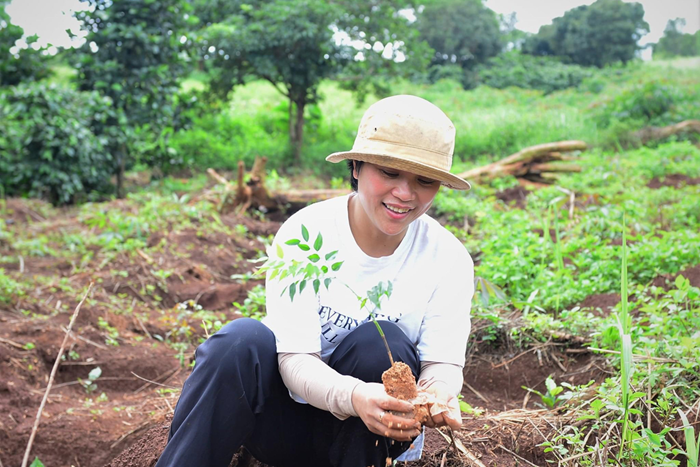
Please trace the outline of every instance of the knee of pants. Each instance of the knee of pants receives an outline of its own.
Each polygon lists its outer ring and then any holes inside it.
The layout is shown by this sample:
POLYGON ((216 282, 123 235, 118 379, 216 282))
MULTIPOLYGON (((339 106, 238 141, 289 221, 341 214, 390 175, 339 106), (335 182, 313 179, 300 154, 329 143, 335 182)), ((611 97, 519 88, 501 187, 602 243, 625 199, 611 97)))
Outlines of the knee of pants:
POLYGON ((263 324, 256 320, 248 318, 241 318, 228 323, 197 348, 195 355, 195 371, 206 372, 212 372, 218 374, 230 374, 240 368, 251 368, 261 361, 276 368, 277 362, 276 346, 274 334, 263 324))
MULTIPOLYGON (((374 323, 368 322, 353 330, 334 351, 328 363, 341 373, 354 376, 367 382, 381 382, 381 374, 390 367, 391 363, 384 343, 374 323)), ((386 321, 380 321, 379 323, 385 335, 395 361, 405 362, 411 369, 417 378, 419 371, 419 361, 417 351, 411 341, 396 324, 386 321)))

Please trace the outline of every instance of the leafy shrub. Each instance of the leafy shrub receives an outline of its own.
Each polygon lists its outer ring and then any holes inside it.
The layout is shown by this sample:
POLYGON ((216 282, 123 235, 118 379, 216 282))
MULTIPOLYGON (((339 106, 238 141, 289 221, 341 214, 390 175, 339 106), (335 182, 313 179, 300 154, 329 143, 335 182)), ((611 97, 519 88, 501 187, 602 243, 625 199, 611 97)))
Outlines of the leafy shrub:
POLYGON ((601 107, 598 120, 605 127, 609 126, 613 120, 641 122, 645 124, 662 122, 664 117, 682 97, 679 91, 673 86, 666 83, 653 81, 648 82, 628 88, 601 107))
POLYGON ((484 65, 478 68, 479 81, 483 84, 500 89, 513 86, 529 89, 543 90, 546 94, 563 89, 580 86, 584 79, 593 75, 593 71, 577 65, 565 64, 552 57, 535 56, 522 54, 518 51, 503 53, 491 59, 484 65))
POLYGON ((4 123, 0 128, 0 181, 7 196, 44 197, 54 204, 68 204, 93 193, 105 193, 111 191, 112 158, 105 150, 105 137, 97 137, 92 129, 106 119, 114 116, 110 101, 96 93, 88 93, 37 83, 33 83, 12 88, 0 95, 0 119, 4 123))

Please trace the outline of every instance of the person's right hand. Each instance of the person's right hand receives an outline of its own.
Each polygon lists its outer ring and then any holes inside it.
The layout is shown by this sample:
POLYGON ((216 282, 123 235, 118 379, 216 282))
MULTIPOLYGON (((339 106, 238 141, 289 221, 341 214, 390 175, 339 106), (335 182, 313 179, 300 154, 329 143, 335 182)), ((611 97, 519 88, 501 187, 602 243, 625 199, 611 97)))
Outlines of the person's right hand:
POLYGON ((373 433, 399 441, 410 441, 417 437, 421 431, 420 424, 413 419, 413 406, 408 402, 397 399, 386 394, 383 385, 379 383, 361 383, 355 387, 352 396, 352 405, 369 430, 373 433))

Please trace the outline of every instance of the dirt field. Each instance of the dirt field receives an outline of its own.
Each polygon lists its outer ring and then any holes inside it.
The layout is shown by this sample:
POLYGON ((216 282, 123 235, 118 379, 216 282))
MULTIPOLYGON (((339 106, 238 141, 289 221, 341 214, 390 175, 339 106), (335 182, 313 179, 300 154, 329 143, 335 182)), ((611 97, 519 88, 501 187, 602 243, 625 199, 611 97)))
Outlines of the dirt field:
MULTIPOLYGON (((168 421, 189 368, 196 342, 208 332, 200 326, 202 318, 193 307, 177 307, 190 299, 224 322, 241 316, 231 303, 242 302, 259 280, 239 280, 255 267, 249 260, 265 249, 260 239, 275 233, 280 224, 231 215, 220 215, 220 222, 231 229, 243 224, 241 236, 213 232, 196 223, 185 229, 162 229, 148 234, 146 252, 140 249, 108 255, 94 249, 92 256, 63 250, 57 255, 19 257, 6 240, 0 243, 1 267, 9 277, 31 281, 36 286, 17 298, 0 302, 0 466, 19 466, 71 314, 90 282, 95 284, 75 324, 39 426, 30 460, 36 456, 47 466, 77 466, 145 467, 154 465, 167 437, 168 421), (92 382, 89 374, 99 366, 102 374, 92 382), (167 269, 168 276, 156 274, 167 269)), ((478 417, 466 416, 462 430, 456 435, 463 445, 463 452, 453 448, 437 430, 429 430, 423 460, 406 464, 417 466, 483 465, 487 466, 546 465, 546 455, 540 445, 555 428, 572 422, 555 411, 543 410, 522 386, 543 390, 546 377, 553 374, 557 380, 580 384, 604 378, 608 372, 601 360, 581 348, 575 340, 554 340, 523 351, 510 346, 507 339, 483 340, 484 323, 475 322, 465 370, 464 401, 486 411, 478 417)), ((29 231, 36 238, 58 232, 84 237, 97 234, 94 227, 86 227, 78 210, 52 210, 35 201, 8 200, 5 209, 9 232, 29 231)), ((615 297, 588 297, 588 304, 607 314, 615 297)), ((128 214, 133 207, 119 200, 108 206, 128 214)))

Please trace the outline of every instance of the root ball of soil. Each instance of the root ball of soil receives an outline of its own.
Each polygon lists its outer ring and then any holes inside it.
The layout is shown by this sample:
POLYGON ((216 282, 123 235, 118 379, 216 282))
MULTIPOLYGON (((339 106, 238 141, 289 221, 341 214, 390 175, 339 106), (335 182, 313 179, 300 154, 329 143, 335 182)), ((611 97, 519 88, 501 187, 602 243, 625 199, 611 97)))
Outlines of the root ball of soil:
POLYGON ((416 381, 409 366, 402 362, 394 362, 393 366, 382 374, 382 380, 386 393, 391 396, 401 400, 411 400, 417 396, 417 392, 416 381))

